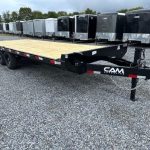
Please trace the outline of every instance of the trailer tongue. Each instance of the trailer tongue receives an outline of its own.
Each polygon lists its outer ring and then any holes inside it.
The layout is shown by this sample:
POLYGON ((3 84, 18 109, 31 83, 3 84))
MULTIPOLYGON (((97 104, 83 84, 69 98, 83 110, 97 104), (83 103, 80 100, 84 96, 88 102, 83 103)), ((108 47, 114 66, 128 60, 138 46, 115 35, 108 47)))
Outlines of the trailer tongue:
POLYGON ((48 64, 58 66, 63 69, 80 74, 86 73, 91 74, 102 74, 107 75, 124 77, 128 77, 132 79, 131 100, 135 101, 136 88, 138 80, 138 78, 143 78, 146 80, 150 79, 150 68, 146 67, 142 57, 144 54, 144 49, 136 48, 135 50, 134 63, 121 58, 126 54, 127 50, 127 44, 115 45, 104 45, 98 46, 88 45, 74 44, 57 42, 53 42, 37 40, 15 40, 11 41, 0 41, 0 62, 2 65, 6 65, 11 69, 16 69, 17 65, 17 61, 19 57, 24 57, 32 59, 37 61, 41 61, 48 64), (108 65, 94 64, 92 63, 100 60, 103 60, 116 65, 114 66, 108 65))

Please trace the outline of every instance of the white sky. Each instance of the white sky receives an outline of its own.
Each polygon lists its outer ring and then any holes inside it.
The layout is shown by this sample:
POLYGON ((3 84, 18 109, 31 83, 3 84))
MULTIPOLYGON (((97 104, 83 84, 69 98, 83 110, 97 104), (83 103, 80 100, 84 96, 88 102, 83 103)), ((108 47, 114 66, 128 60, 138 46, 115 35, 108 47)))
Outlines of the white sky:
POLYGON ((16 11, 21 7, 30 7, 34 10, 39 10, 43 12, 52 11, 59 11, 63 10, 68 12, 77 11, 82 11, 87 8, 90 8, 95 10, 99 12, 111 12, 116 11, 123 8, 130 8, 138 6, 142 6, 147 9, 150 8, 150 1, 148 0, 0 0, 0 13, 1 13, 7 10, 12 11, 16 11))

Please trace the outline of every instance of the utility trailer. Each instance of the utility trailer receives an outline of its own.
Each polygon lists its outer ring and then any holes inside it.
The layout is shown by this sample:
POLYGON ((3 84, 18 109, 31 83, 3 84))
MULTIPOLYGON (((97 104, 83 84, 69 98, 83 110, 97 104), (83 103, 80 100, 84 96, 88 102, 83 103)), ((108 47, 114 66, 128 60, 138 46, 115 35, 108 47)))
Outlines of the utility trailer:
POLYGON ((143 44, 150 44, 150 10, 141 10, 137 11, 134 11, 126 14, 126 20, 125 31, 123 37, 123 41, 125 42, 129 41, 134 42, 139 42, 143 44))
POLYGON ((20 61, 20 57, 24 57, 28 59, 32 59, 36 61, 40 61, 44 63, 58 67, 75 73, 82 74, 87 73, 91 75, 94 74, 101 74, 115 76, 123 77, 127 77, 132 79, 131 100, 135 101, 136 87, 138 80, 138 78, 142 78, 146 80, 150 79, 150 68, 146 67, 143 62, 144 49, 140 48, 136 48, 135 50, 134 63, 121 58, 126 54, 127 50, 127 44, 113 45, 86 45, 66 43, 57 42, 53 42, 38 40, 25 39, 23 40, 0 41, 0 65, 7 65, 8 68, 13 69, 17 69, 17 63, 19 58, 20 61), (116 65, 104 65, 95 62, 102 60, 116 65))
POLYGON ((76 15, 75 18, 75 26, 74 39, 77 40, 91 40, 95 39, 96 31, 97 20, 97 16, 96 15, 92 15, 86 14, 84 15, 76 15))
POLYGON ((124 30, 125 26, 125 14, 123 13, 108 13, 104 14, 99 14, 97 17, 97 27, 96 36, 96 40, 100 40, 102 41, 106 40, 111 42, 120 41, 118 42, 122 41, 123 37, 124 30))

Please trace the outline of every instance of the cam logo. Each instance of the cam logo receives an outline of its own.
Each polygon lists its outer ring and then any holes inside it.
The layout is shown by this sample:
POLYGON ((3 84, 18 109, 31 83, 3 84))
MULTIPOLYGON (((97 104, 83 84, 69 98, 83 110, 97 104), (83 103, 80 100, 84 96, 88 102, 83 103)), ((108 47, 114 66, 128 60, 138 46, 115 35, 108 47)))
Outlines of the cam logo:
POLYGON ((114 68, 109 67, 105 67, 104 69, 104 73, 110 74, 114 74, 123 75, 126 73, 124 73, 124 69, 114 68))

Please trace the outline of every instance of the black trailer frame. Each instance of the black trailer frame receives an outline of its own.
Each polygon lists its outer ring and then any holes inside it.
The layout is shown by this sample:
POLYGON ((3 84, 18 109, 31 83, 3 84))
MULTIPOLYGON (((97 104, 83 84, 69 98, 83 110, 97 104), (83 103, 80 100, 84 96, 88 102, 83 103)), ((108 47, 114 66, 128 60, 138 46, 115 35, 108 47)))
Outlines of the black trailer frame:
MULTIPOLYGON (((149 80, 150 78, 150 68, 146 66, 143 62, 145 55, 145 49, 141 48, 135 48, 134 61, 135 62, 131 62, 121 58, 126 54, 128 45, 126 44, 120 44, 122 45, 110 46, 112 47, 107 47, 97 50, 85 51, 85 52, 62 55, 61 58, 56 60, 39 56, 33 55, 28 53, 22 52, 8 48, 2 47, 0 47, 0 63, 3 60, 5 55, 10 56, 14 58, 19 57, 24 57, 43 62, 47 64, 56 66, 69 71, 80 74, 87 73, 91 75, 96 74, 101 74, 115 76, 123 77, 127 77, 132 79, 131 86, 131 91, 130 98, 132 101, 136 101, 135 97, 136 93, 136 88, 138 81, 139 78, 144 78, 142 79, 149 80), (116 65, 116 66, 111 65, 91 64, 94 62, 98 61, 101 60, 109 62, 116 65)), ((10 69, 12 69, 11 66, 10 69)))

